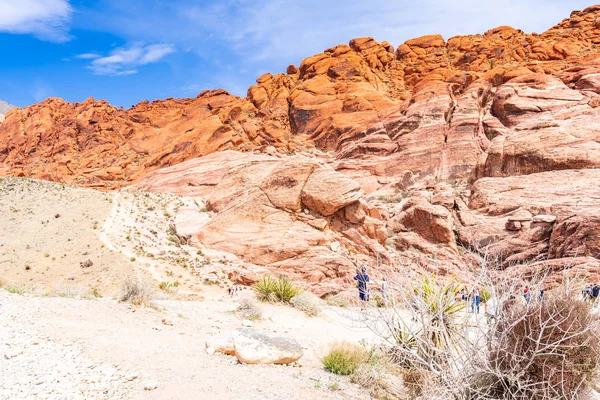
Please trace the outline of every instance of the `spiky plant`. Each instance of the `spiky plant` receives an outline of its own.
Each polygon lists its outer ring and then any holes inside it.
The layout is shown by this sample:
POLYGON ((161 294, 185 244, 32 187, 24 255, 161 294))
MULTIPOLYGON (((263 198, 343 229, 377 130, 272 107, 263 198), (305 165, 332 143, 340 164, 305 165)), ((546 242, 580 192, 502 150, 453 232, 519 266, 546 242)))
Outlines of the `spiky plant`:
POLYGON ((275 302, 290 303, 291 299, 301 293, 301 289, 296 285, 291 282, 288 278, 283 276, 277 277, 268 276, 262 278, 256 283, 254 287, 260 300, 270 302, 275 302))

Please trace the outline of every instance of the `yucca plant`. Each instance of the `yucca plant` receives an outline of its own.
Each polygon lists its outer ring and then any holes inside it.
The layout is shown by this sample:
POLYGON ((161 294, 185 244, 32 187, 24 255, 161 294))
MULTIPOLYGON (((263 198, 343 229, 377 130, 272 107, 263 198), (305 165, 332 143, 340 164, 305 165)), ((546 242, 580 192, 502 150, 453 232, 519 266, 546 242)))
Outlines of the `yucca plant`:
POLYGON ((457 321, 459 313, 466 307, 463 302, 457 300, 461 287, 454 279, 448 279, 441 282, 437 280, 435 276, 425 276, 414 290, 413 308, 416 313, 418 331, 415 335, 419 340, 418 352, 426 359, 435 359, 437 363, 443 361, 438 359, 442 354, 447 354, 447 349, 457 345, 463 337, 462 327, 457 321))
POLYGON ((287 277, 283 276, 277 277, 268 276, 262 278, 256 283, 254 287, 260 300, 270 302, 275 302, 290 303, 291 299, 301 293, 301 289, 290 281, 287 277))

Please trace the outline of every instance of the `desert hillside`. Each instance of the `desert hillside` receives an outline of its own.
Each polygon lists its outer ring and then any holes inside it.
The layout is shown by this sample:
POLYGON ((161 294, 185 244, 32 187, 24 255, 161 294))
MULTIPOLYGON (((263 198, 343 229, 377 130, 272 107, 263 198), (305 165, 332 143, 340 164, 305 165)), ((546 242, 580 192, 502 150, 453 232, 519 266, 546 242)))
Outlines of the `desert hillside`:
POLYGON ((599 399, 600 323, 598 310, 600 258, 600 4, 575 12, 543 33, 528 33, 504 25, 479 34, 447 38, 434 34, 392 44, 365 37, 335 46, 288 67, 286 73, 261 75, 242 99, 223 90, 204 90, 194 98, 144 101, 126 110, 92 97, 79 104, 53 98, 19 109, 0 104, 0 398, 87 399, 139 398, 290 399, 599 399), (371 278, 357 275, 363 266, 371 278))
POLYGON ((600 147, 598 80, 600 31, 600 6, 578 11, 544 33, 526 33, 506 26, 492 29, 483 34, 449 38, 433 35, 409 40, 397 47, 365 37, 305 59, 298 67, 290 66, 286 74, 260 76, 244 100, 220 90, 201 92, 197 98, 143 102, 125 111, 93 99, 71 104, 56 98, 21 109, 11 110, 0 127, 0 174, 31 177, 94 188, 139 190, 186 196, 207 211, 204 224, 195 223, 199 212, 189 211, 190 221, 179 221, 192 246, 226 253, 257 268, 228 273, 230 279, 248 284, 256 281, 260 271, 283 272, 296 281, 307 283, 321 296, 344 289, 344 282, 359 263, 367 262, 396 271, 402 265, 420 265, 434 257, 436 271, 465 278, 483 260, 493 259, 494 268, 519 274, 523 271, 549 270, 557 283, 568 269, 586 275, 597 273, 600 254, 599 183, 600 147))

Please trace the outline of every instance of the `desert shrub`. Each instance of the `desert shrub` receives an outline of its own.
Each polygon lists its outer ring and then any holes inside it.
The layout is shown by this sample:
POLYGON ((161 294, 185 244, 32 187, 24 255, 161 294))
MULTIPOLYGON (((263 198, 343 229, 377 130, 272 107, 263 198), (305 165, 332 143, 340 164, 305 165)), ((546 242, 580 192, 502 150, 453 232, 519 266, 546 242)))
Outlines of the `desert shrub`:
POLYGON ((283 276, 277 277, 268 276, 262 278, 256 283, 254 287, 257 293, 259 299, 263 301, 274 302, 290 303, 291 299, 296 296, 301 292, 300 288, 291 282, 288 278, 283 276))
POLYGON ((598 339, 598 317, 585 302, 573 296, 561 295, 528 305, 515 304, 503 313, 496 326, 495 337, 490 346, 489 361, 489 370, 482 372, 475 384, 479 391, 485 386, 486 394, 505 399, 573 399, 583 392, 595 376, 599 365, 600 345, 598 339))
POLYGON ((152 294, 152 291, 148 285, 139 281, 135 280, 126 280, 123 284, 119 298, 120 302, 127 302, 136 305, 140 305, 147 304, 151 298, 152 294))
POLYGON ((244 318, 250 320, 258 320, 262 318, 263 311, 261 306, 256 302, 249 299, 240 300, 240 304, 236 311, 244 318))
POLYGON ((309 316, 317 316, 320 311, 320 307, 319 303, 317 299, 313 294, 306 292, 302 292, 292 298, 290 302, 292 306, 304 312, 309 316))
POLYGON ((159 284, 159 289, 167 293, 172 293, 176 291, 176 288, 180 287, 179 286, 179 281, 169 282, 164 282, 164 281, 159 284))
MULTIPOLYGON (((441 282, 434 276, 424 276, 412 292, 410 307, 414 313, 419 326, 418 336, 421 343, 419 349, 423 358, 432 360, 454 345, 456 341, 462 339, 462 328, 457 320, 460 312, 466 307, 462 301, 457 300, 461 288, 452 278, 441 282)), ((395 331, 393 336, 398 338, 401 332, 395 331)), ((436 363, 443 362, 437 358, 436 363)), ((396 326, 395 328, 403 328, 403 326, 396 326)))
POLYGON ((407 393, 403 383, 402 374, 402 370, 391 360, 388 349, 380 347, 369 352, 368 362, 360 364, 350 377, 352 382, 361 386, 368 390, 372 397, 382 400, 403 399, 407 398, 407 393))
POLYGON ((480 301, 483 303, 485 303, 491 299, 492 295, 491 291, 485 288, 481 288, 480 291, 480 301))
POLYGON ((378 295, 375 295, 374 298, 375 304, 377 308, 381 308, 386 306, 386 303, 382 296, 378 295))
POLYGON ((349 305, 347 300, 340 296, 330 294, 326 296, 325 300, 328 306, 338 307, 342 308, 346 308, 349 305))
POLYGON ((5 289, 6 291, 13 294, 17 294, 21 295, 25 293, 25 289, 23 287, 15 285, 9 285, 5 287, 5 289))
POLYGON ((368 360, 369 356, 368 352, 363 347, 346 341, 336 342, 330 345, 327 354, 322 357, 321 360, 326 370, 339 375, 349 375, 355 372, 360 365, 368 360))

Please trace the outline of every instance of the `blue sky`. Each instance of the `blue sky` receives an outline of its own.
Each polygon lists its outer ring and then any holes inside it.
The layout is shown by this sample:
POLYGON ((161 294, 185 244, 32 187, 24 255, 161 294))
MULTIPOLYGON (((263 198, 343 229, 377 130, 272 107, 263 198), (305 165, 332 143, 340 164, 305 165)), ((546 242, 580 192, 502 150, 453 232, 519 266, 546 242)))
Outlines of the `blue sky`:
POLYGON ((541 32, 568 16, 572 10, 585 8, 590 2, 571 0, 507 0, 501 3, 482 0, 360 0, 169 0, 0 0, 0 98, 21 107, 55 95, 70 101, 82 101, 91 96, 127 108, 140 101, 176 97, 194 97, 203 89, 223 88, 242 97, 257 77, 266 72, 283 72, 289 64, 299 64, 302 59, 355 37, 371 36, 380 41, 387 40, 396 47, 407 39, 431 33, 441 33, 446 39, 454 35, 478 33, 500 25, 510 25, 528 32, 541 32))

